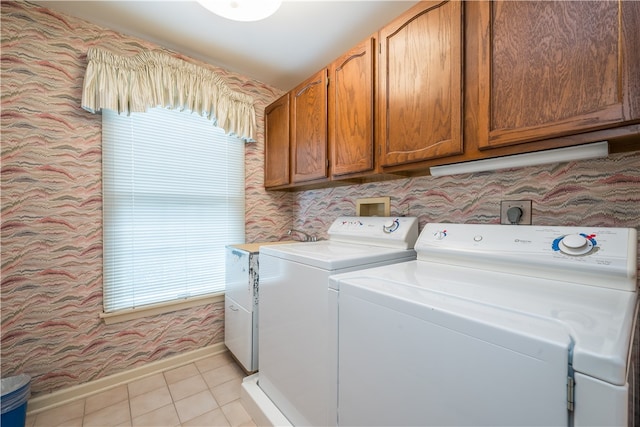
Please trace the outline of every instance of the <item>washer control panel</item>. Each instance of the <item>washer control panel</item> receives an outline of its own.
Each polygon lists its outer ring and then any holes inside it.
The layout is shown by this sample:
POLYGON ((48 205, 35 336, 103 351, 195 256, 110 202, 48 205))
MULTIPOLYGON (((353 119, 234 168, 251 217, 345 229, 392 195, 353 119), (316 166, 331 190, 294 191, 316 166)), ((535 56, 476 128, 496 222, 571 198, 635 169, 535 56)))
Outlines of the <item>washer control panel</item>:
POLYGON ((339 217, 333 223, 328 231, 331 240, 364 244, 369 244, 381 246, 400 247, 412 250, 418 237, 418 219, 415 217, 339 217))
POLYGON ((418 259, 496 271, 582 283, 619 289, 636 290, 638 233, 635 228, 572 227, 430 223, 425 226, 416 244, 418 259))

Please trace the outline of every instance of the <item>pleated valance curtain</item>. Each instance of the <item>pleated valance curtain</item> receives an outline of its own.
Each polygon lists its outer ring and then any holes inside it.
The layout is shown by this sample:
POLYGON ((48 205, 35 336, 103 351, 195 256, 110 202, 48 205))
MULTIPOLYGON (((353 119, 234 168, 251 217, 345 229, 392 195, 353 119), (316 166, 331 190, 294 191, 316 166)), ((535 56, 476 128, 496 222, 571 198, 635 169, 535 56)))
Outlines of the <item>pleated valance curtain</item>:
POLYGON ((150 108, 161 107, 179 110, 189 110, 207 117, 226 132, 247 141, 254 141, 256 125, 254 102, 251 96, 231 90, 223 79, 213 71, 184 61, 159 52, 146 51, 130 57, 120 56, 99 48, 90 48, 87 55, 88 63, 82 92, 82 108, 94 113, 104 109, 114 110, 120 113, 143 112, 150 108))

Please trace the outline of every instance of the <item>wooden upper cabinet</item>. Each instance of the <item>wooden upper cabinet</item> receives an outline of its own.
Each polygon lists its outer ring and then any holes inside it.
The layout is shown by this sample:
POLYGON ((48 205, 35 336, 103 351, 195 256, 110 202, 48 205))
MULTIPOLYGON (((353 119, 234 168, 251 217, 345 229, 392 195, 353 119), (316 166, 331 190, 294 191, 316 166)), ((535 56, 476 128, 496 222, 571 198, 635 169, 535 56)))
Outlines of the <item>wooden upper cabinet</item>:
POLYGON ((298 183, 328 178, 327 139, 327 69, 325 68, 295 88, 291 93, 291 119, 290 123, 291 135, 291 155, 292 183, 298 183))
POLYGON ((378 137, 381 150, 381 166, 394 166, 462 153, 462 109, 463 3, 458 1, 423 1, 380 30, 379 37, 381 45, 378 87, 378 137))
POLYGON ((264 177, 264 187, 269 188, 276 187, 290 184, 289 168, 290 142, 289 135, 289 94, 286 94, 265 108, 265 154, 264 177))
POLYGON ((478 19, 482 21, 479 69, 479 88, 478 139, 479 149, 497 147, 573 134, 616 126, 640 117, 640 69, 638 52, 640 40, 640 3, 632 1, 496 1, 481 3, 478 19))
POLYGON ((338 177, 374 171, 374 84, 375 72, 374 68, 375 38, 367 39, 348 51, 329 66, 328 119, 330 158, 330 168, 332 177, 338 177))
POLYGON ((586 143, 606 139, 625 146, 626 138, 638 135, 640 121, 640 1, 617 0, 607 1, 427 1, 420 2, 304 82, 265 110, 265 187, 284 189, 301 188, 338 180, 365 178, 378 173, 419 172, 431 166, 482 159, 586 143))

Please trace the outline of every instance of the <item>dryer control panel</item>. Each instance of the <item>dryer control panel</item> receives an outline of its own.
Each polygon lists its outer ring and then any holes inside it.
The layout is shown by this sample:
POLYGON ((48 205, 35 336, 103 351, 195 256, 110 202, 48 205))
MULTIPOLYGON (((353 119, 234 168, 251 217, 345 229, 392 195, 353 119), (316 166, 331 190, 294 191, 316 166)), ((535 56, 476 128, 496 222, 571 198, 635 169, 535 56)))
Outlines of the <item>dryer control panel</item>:
POLYGON ((636 291, 637 267, 637 230, 632 228, 574 227, 430 223, 426 225, 416 244, 418 259, 516 274, 632 291, 636 291))

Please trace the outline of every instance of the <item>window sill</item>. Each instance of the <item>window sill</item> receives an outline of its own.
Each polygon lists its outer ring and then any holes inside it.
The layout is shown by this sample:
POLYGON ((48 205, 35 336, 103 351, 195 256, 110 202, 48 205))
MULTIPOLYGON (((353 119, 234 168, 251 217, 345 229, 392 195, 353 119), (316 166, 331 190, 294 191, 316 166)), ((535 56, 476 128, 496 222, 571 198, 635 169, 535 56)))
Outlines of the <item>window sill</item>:
POLYGON ((224 292, 216 294, 182 300, 150 305, 132 309, 122 310, 111 313, 101 313, 100 316, 107 325, 166 313, 193 307, 224 301, 224 292))

